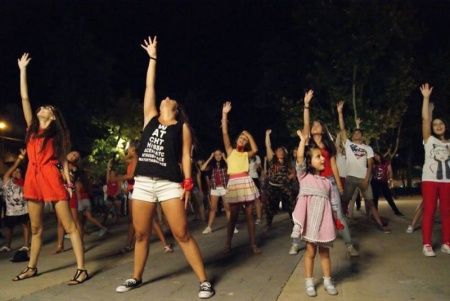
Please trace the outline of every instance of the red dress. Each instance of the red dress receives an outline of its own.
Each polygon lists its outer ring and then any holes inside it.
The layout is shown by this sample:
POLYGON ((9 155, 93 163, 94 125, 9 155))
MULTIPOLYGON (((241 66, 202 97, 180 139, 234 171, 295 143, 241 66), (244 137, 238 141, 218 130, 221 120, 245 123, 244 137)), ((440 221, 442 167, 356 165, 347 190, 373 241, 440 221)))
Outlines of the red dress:
POLYGON ((44 141, 44 137, 37 138, 31 137, 27 144, 27 153, 29 162, 25 178, 24 191, 24 198, 31 200, 46 201, 44 202, 66 200, 68 199, 68 194, 64 186, 64 180, 57 166, 59 160, 54 155, 53 142, 53 138, 49 139, 44 149, 41 150, 44 141))

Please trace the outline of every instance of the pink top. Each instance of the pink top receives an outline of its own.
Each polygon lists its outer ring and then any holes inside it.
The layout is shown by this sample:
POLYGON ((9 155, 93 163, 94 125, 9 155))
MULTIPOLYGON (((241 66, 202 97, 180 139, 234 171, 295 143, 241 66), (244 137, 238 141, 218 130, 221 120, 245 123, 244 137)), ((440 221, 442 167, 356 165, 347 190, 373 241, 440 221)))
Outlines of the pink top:
POLYGON ((291 237, 299 237, 305 240, 313 243, 317 243, 330 246, 336 235, 336 230, 333 215, 333 211, 337 211, 338 205, 337 200, 333 192, 332 185, 328 179, 319 175, 305 174, 306 168, 306 163, 298 164, 296 164, 297 175, 300 185, 300 191, 296 206, 293 212, 293 218, 295 225, 291 237))

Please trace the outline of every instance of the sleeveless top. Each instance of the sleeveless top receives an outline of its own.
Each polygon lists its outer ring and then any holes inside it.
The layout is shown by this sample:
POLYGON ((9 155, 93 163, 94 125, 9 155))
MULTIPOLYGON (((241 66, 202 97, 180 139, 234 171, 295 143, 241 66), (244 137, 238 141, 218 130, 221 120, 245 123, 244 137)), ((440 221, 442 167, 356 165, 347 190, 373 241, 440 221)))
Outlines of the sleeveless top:
POLYGON ((327 177, 333 176, 333 172, 331 166, 331 160, 329 152, 324 148, 320 148, 321 153, 322 155, 325 159, 324 170, 320 172, 320 176, 327 177))
POLYGON ((179 122, 169 126, 161 124, 158 120, 158 114, 149 121, 142 134, 141 141, 138 152, 138 160, 135 172, 137 176, 155 177, 175 182, 179 182, 183 181, 183 177, 180 165, 182 152, 182 137, 183 123, 179 122))
POLYGON ((235 149, 234 148, 227 159, 227 163, 228 167, 227 171, 229 175, 237 174, 247 172, 248 174, 249 168, 248 152, 239 152, 235 149))

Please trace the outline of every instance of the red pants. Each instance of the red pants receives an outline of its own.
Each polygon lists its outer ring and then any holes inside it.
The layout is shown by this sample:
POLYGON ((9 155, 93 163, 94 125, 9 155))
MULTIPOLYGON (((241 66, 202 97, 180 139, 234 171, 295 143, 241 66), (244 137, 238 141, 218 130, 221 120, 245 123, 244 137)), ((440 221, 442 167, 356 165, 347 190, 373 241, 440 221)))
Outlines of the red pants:
POLYGON ((442 227, 442 244, 450 242, 450 183, 432 182, 424 181, 426 182, 422 182, 422 193, 424 210, 422 222, 422 226, 423 244, 428 244, 432 245, 432 234, 433 222, 438 200, 440 204, 440 211, 442 227))

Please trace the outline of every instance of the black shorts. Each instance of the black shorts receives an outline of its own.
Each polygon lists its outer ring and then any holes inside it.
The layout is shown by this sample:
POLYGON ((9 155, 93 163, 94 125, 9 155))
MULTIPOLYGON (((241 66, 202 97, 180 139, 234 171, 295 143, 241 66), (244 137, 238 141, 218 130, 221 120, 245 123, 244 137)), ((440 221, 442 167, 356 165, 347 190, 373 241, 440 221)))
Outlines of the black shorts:
POLYGON ((23 214, 25 215, 13 216, 5 216, 4 219, 4 223, 7 228, 14 228, 14 226, 19 225, 24 223, 28 223, 30 219, 29 218, 29 214, 23 214))
POLYGON ((107 201, 109 202, 113 202, 118 201, 120 200, 116 197, 108 195, 107 197, 107 201))

